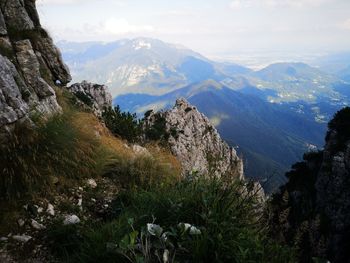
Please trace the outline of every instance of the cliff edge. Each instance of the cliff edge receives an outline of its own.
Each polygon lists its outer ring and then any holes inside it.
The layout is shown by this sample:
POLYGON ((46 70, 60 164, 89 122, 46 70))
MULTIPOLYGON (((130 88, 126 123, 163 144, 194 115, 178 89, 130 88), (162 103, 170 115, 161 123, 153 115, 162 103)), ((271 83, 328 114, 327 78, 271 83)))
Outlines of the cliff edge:
POLYGON ((38 114, 46 116, 61 111, 61 109, 57 102, 54 87, 56 85, 64 85, 71 81, 71 77, 68 69, 63 62, 59 51, 48 34, 41 26, 35 4, 35 0, 1 0, 0 7, 0 134, 4 135, 11 131, 15 123, 20 122, 31 122, 31 117, 38 114))

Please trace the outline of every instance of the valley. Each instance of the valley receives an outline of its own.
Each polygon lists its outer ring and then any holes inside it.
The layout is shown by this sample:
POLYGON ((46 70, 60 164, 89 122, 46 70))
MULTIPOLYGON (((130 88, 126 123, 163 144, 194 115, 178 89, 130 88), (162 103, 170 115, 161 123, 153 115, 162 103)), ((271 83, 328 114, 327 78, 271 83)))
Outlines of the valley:
MULTIPOLYGON (((123 111, 135 112, 140 118, 148 109, 159 110, 171 108, 177 98, 186 98, 202 112, 207 115, 220 132, 225 140, 239 152, 244 160, 246 174, 265 183, 265 189, 269 192, 273 191, 286 180, 284 174, 293 163, 301 159, 304 152, 322 148, 326 124, 335 112, 348 104, 350 85, 346 80, 333 72, 324 71, 329 60, 334 64, 334 60, 319 59, 321 67, 311 66, 304 63, 288 62, 272 64, 260 70, 255 70, 230 62, 216 62, 182 46, 166 43, 156 39, 137 38, 135 39, 125 39, 110 43, 94 42, 80 43, 58 42, 65 60, 71 68, 73 79, 77 81, 88 79, 108 85, 114 98, 114 105, 119 105, 123 111)), ((337 64, 346 65, 343 60, 337 64)), ((318 65, 315 59, 313 64, 318 65)))

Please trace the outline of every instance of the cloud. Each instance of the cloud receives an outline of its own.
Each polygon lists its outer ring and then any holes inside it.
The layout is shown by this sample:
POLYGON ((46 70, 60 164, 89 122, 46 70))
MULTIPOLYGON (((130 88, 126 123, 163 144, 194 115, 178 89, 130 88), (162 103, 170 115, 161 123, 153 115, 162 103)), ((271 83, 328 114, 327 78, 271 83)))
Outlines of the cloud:
MULTIPOLYGON (((41 5, 67 5, 83 3, 92 2, 98 2, 95 0, 37 0, 37 3, 41 5)), ((126 2, 123 0, 114 0, 113 2, 113 6, 114 5, 121 7, 126 5, 126 2)))
POLYGON ((135 33, 152 32, 155 30, 153 26, 149 25, 139 25, 131 24, 125 19, 121 19, 111 18, 109 19, 103 23, 103 32, 115 35, 120 35, 130 33, 135 33))
POLYGON ((156 31, 154 27, 150 25, 137 24, 131 23, 127 20, 123 19, 110 18, 97 24, 85 23, 74 27, 68 26, 57 25, 48 29, 53 32, 53 37, 58 40, 67 39, 78 41, 88 41, 95 40, 100 41, 102 40, 107 41, 111 41, 120 38, 129 37, 133 37, 137 35, 147 35, 156 31))
POLYGON ((350 30, 350 18, 346 20, 341 23, 340 24, 339 26, 341 29, 350 30))
POLYGON ((290 7, 299 8, 311 6, 314 7, 322 5, 330 2, 332 0, 234 0, 229 3, 230 8, 236 10, 236 9, 249 8, 255 7, 258 8, 265 8, 286 7, 290 7))
POLYGON ((51 4, 60 5, 73 4, 81 2, 87 2, 83 0, 38 0, 37 2, 40 4, 51 4))

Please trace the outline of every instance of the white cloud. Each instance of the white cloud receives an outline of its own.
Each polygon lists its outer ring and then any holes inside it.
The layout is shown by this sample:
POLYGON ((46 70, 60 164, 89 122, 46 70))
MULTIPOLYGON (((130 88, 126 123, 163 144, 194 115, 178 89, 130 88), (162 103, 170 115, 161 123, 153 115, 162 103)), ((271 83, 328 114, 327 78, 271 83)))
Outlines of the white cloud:
POLYGON ((331 2, 331 0, 234 0, 229 3, 230 8, 235 9, 249 8, 254 7, 261 8, 268 7, 266 8, 285 7, 291 7, 300 8, 304 7, 313 6, 313 7, 318 6, 331 2))
POLYGON ((341 28, 346 30, 350 30, 350 18, 342 22, 339 26, 341 28))
MULTIPOLYGON (((95 2, 97 1, 95 0, 37 0, 37 3, 41 5, 67 5, 80 3, 95 2)), ((114 5, 121 7, 126 5, 126 2, 123 0, 114 0, 113 2, 113 6, 114 5)))
POLYGON ((61 5, 72 4, 82 2, 84 2, 84 0, 38 0, 37 2, 40 4, 52 4, 59 5, 57 4, 61 5))
POLYGON ((139 33, 150 32, 154 31, 154 27, 150 25, 137 25, 131 24, 125 19, 121 19, 111 18, 109 19, 103 23, 103 30, 105 33, 109 33, 115 35, 120 35, 130 33, 139 33))

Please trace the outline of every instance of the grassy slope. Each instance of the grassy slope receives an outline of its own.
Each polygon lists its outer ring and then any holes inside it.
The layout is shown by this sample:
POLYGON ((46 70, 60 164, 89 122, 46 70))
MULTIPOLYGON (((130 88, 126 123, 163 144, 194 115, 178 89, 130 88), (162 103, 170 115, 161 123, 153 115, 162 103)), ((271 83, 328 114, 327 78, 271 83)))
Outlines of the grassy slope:
MULTIPOLYGON (((57 210, 57 215, 45 222, 47 229, 40 232, 28 232, 36 238, 21 248, 11 243, 7 246, 13 253, 21 258, 28 258, 35 245, 50 244, 51 252, 62 262, 158 262, 158 257, 153 253, 158 253, 161 257, 167 249, 172 258, 179 262, 294 262, 292 250, 280 246, 267 237, 267 226, 253 196, 244 195, 241 186, 234 182, 225 182, 209 179, 180 180, 180 166, 177 161, 166 149, 160 148, 156 144, 146 146, 153 157, 137 156, 125 142, 113 136, 93 114, 78 110, 72 104, 72 97, 65 92, 57 91, 59 100, 64 110, 63 114, 52 118, 38 125, 37 129, 27 131, 20 128, 11 147, 4 149, 8 154, 1 154, 3 172, 0 183, 0 187, 5 190, 1 200, 0 236, 23 231, 15 222, 20 218, 26 218, 29 222, 34 215, 29 216, 22 208, 23 204, 31 203, 40 204, 54 203, 57 210), (159 224, 169 234, 169 239, 164 243, 159 237, 151 235, 145 228, 147 223, 159 224), (104 200, 110 195, 111 201, 107 216, 96 216, 95 212, 100 200, 104 200), (70 226, 62 226, 63 215, 76 213, 82 220, 81 224, 70 226), (178 227, 178 223, 191 223, 201 230, 201 235, 194 236, 178 227), (95 178, 98 183, 97 190, 79 190, 87 178, 95 178), (76 204, 78 196, 83 195, 84 200, 81 210, 76 204), (139 249, 140 245, 147 249, 139 249), (96 199, 96 203, 89 200, 96 199)), ((31 231, 29 226, 24 233, 31 231)))
POLYGON ((121 173, 126 174, 122 171, 134 167, 132 171, 134 177, 150 176, 159 177, 180 178, 180 165, 167 149, 161 149, 154 145, 147 146, 154 158, 144 158, 135 154, 126 142, 112 135, 109 131, 93 114, 79 110, 73 106, 71 94, 57 89, 58 101, 64 110, 62 115, 53 116, 47 121, 38 121, 36 129, 21 127, 17 128, 14 136, 6 147, 0 148, 0 169, 1 173, 0 182, 0 236, 7 234, 9 230, 18 230, 14 223, 22 213, 22 205, 31 200, 49 199, 58 194, 64 193, 73 187, 81 185, 88 178, 101 178, 113 164, 118 164, 121 169, 121 173))

